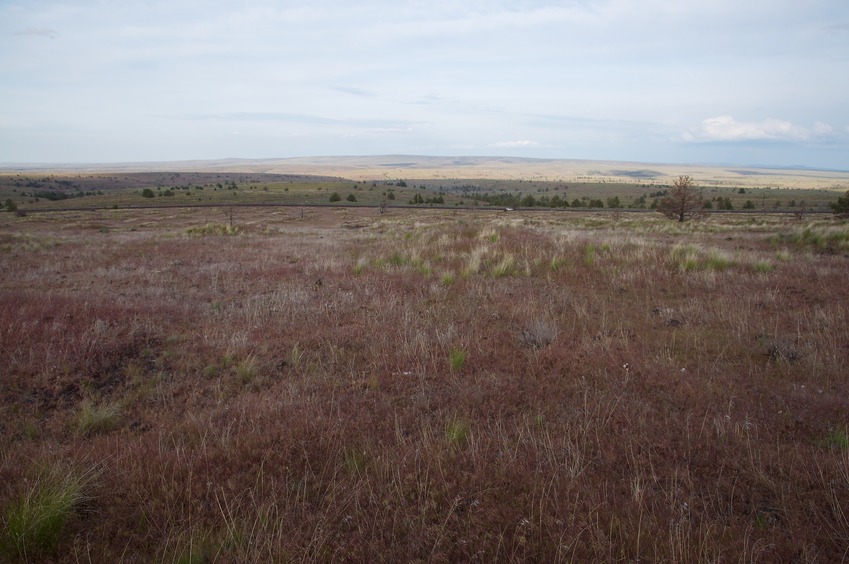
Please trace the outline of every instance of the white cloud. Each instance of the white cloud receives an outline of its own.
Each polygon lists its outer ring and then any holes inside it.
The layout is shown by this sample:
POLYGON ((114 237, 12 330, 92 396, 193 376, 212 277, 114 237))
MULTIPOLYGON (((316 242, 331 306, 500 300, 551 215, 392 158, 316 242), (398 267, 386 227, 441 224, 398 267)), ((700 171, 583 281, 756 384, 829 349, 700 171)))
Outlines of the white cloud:
POLYGON ((499 148, 538 148, 542 146, 541 144, 535 141, 529 140, 516 140, 514 141, 505 141, 494 143, 489 146, 499 148))
POLYGON ((15 31, 14 35, 25 36, 39 36, 51 39, 55 39, 60 36, 57 31, 51 28, 44 28, 30 27, 22 31, 16 32, 15 31))
POLYGON ((805 128, 784 120, 773 118, 769 118, 762 121, 739 121, 729 115, 724 115, 704 119, 700 126, 684 133, 685 141, 706 142, 768 141, 807 141, 831 134, 833 130, 830 125, 817 121, 812 129, 805 128))
POLYGON ((825 123, 817 121, 814 125, 813 131, 814 135, 819 136, 826 136, 832 134, 833 128, 829 125, 825 123))

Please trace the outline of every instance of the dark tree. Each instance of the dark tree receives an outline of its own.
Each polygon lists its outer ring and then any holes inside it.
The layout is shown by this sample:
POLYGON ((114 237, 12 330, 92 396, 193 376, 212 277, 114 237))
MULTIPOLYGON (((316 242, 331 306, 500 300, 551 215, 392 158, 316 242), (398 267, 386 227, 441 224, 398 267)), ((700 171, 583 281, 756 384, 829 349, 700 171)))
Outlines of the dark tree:
POLYGON ((847 191, 845 195, 839 198, 838 198, 837 202, 830 204, 830 206, 837 217, 844 218, 849 218, 849 191, 847 191))
POLYGON ((658 203, 657 210, 668 218, 683 222, 688 220, 697 218, 702 214, 703 208, 703 200, 701 194, 694 186, 690 176, 679 176, 665 196, 658 203))

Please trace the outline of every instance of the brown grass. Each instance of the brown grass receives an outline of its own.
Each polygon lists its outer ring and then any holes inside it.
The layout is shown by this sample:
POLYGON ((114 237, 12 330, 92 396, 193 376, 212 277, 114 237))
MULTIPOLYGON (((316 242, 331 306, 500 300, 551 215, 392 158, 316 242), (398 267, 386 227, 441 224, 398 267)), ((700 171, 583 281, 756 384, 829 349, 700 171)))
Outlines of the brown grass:
POLYGON ((0 355, 3 360, 0 412, 0 502, 4 521, 37 469, 97 464, 100 469, 85 509, 68 517, 52 556, 56 561, 635 561, 839 561, 849 555, 849 453, 846 448, 849 396, 845 367, 849 361, 849 260, 836 249, 768 242, 796 225, 717 217, 694 226, 671 226, 659 218, 614 220, 541 213, 532 216, 442 211, 335 211, 240 210, 236 235, 188 235, 189 230, 222 220, 208 210, 98 212, 96 231, 89 213, 0 218, 0 355), (80 432, 80 412, 92 406, 114 407, 121 416, 97 432, 80 432))

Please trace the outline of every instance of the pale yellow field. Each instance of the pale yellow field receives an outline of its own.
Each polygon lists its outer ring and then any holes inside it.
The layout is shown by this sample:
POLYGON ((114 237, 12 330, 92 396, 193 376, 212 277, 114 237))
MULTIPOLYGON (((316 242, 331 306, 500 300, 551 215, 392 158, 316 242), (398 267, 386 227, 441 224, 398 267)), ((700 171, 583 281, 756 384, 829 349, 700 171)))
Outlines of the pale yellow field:
POLYGON ((39 167, 25 169, 26 171, 75 172, 144 172, 161 170, 271 173, 338 176, 354 180, 495 179, 516 179, 540 181, 587 182, 607 182, 645 184, 667 184, 680 175, 690 175, 700 185, 813 189, 844 191, 849 189, 849 172, 788 169, 764 169, 730 166, 692 165, 558 159, 528 159, 512 157, 438 157, 389 155, 358 157, 307 157, 283 159, 194 161, 39 167))

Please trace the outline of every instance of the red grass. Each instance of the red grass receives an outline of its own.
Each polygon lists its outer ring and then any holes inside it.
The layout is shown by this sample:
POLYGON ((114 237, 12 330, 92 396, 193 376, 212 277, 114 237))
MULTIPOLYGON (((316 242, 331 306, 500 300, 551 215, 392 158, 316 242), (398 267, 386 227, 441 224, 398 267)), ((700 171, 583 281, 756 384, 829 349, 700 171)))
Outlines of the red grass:
POLYGON ((553 216, 456 215, 450 212, 383 218, 359 209, 356 230, 341 227, 353 217, 322 209, 303 221, 260 210, 241 216, 245 235, 184 237, 187 227, 207 223, 206 211, 102 214, 109 233, 92 232, 73 214, 2 220, 6 235, 0 286, 0 352, 3 368, 0 503, 13 505, 36 465, 66 462, 102 464, 93 503, 68 523, 56 560, 143 561, 203 556, 211 560, 556 561, 841 560, 849 547, 849 454, 839 438, 849 423, 846 257, 797 251, 768 274, 753 273, 750 262, 772 256, 765 234, 736 224, 720 235, 685 231, 670 240, 661 221, 579 228, 553 216), (73 425, 83 399, 118 402, 124 415, 118 432, 80 436, 73 425), (724 270, 681 270, 669 251, 678 240, 735 254, 736 264, 724 270), (523 331, 556 327, 549 345, 530 346, 523 331), (507 252, 515 258, 515 273, 496 278, 491 270, 507 252), (478 273, 462 277, 470 252, 486 247, 478 273), (461 370, 451 370, 448 355, 458 347, 468 354, 461 370), (797 353, 792 360, 768 356, 775 343, 797 353), (440 283, 440 272, 453 272, 451 284, 440 283), (360 256, 369 262, 356 273, 360 256))

